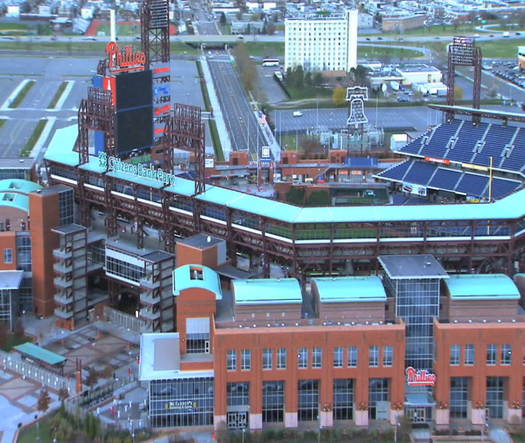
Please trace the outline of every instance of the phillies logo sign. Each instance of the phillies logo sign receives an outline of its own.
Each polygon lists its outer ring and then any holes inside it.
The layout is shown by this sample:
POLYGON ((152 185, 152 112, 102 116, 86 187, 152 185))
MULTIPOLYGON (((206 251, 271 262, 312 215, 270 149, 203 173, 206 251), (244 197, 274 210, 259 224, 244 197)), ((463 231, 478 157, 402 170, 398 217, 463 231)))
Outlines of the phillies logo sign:
POLYGON ((146 57, 144 52, 140 51, 134 51, 132 46, 126 46, 122 51, 116 42, 109 42, 106 47, 106 51, 109 61, 109 68, 111 72, 116 73, 134 70, 143 70, 146 62, 146 57))
POLYGON ((406 370, 407 384, 410 386, 434 386, 436 379, 436 375, 426 370, 417 370, 412 367, 407 367, 406 370))

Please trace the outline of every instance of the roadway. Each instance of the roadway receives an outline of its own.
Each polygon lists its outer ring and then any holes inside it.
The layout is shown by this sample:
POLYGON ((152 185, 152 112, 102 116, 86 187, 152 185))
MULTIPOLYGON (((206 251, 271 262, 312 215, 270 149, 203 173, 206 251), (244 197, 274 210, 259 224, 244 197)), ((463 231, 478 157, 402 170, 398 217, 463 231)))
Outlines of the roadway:
MULTIPOLYGON (((441 41, 442 42, 450 42, 454 35, 446 36, 433 36, 429 35, 409 36, 382 36, 363 36, 359 37, 357 42, 367 44, 395 42, 403 45, 407 43, 420 43, 441 41)), ((105 42, 109 41, 109 36, 97 36, 93 37, 77 36, 21 36, 17 37, 3 36, 0 41, 33 41, 48 42, 52 41, 63 42, 71 42, 94 41, 105 42)), ((211 35, 204 34, 194 35, 179 35, 170 37, 170 41, 191 42, 207 42, 211 43, 218 42, 234 42, 239 40, 238 35, 219 35, 215 33, 211 35)), ((243 36, 243 41, 266 42, 284 42, 284 34, 276 35, 249 35, 243 36)), ((525 36, 521 35, 512 34, 506 37, 502 34, 484 35, 477 36, 475 41, 482 41, 523 39, 525 36)), ((137 40, 137 36, 119 36, 119 41, 128 42, 137 40)), ((211 23, 211 22, 203 20, 203 23, 211 23)))
POLYGON ((208 57, 208 63, 221 108, 225 119, 226 127, 230 135, 232 143, 232 147, 234 151, 249 151, 253 160, 257 158, 257 152, 260 152, 260 147, 266 145, 264 136, 253 111, 247 95, 242 85, 240 78, 233 65, 229 56, 225 55, 214 55, 213 58, 208 57))

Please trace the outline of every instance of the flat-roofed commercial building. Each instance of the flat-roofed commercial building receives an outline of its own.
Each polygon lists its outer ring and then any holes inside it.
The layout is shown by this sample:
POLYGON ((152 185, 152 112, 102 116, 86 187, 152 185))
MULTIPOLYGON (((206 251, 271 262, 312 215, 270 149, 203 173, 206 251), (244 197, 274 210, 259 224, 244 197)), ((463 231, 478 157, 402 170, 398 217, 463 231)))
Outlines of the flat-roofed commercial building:
POLYGON ((301 66, 308 71, 349 71, 357 66, 357 44, 358 14, 357 10, 347 10, 343 16, 292 18, 285 20, 285 69, 301 66))

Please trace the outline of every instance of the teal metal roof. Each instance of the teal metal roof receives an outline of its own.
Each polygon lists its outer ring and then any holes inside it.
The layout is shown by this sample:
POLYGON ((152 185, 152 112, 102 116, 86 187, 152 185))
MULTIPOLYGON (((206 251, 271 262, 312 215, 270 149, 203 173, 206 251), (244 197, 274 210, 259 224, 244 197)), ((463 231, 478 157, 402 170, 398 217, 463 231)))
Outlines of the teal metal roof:
POLYGON ((6 206, 21 210, 28 213, 30 208, 29 201, 29 197, 26 195, 14 193, 0 193, 0 206, 6 206))
POLYGON ((14 192, 26 194, 43 188, 38 184, 27 180, 19 179, 5 179, 0 181, 0 192, 14 192))
POLYGON ((219 276, 214 270, 202 265, 190 265, 180 266, 173 271, 173 295, 178 296, 182 290, 193 288, 198 288, 205 289, 211 292, 215 293, 217 301, 222 299, 222 293, 219 276))
POLYGON ((451 299, 456 300, 504 300, 519 299, 521 294, 511 278, 503 274, 466 274, 464 275, 450 275, 446 283, 450 293, 451 299))
MULTIPOLYGON (((516 219, 525 215, 525 188, 493 203, 476 203, 427 205, 324 207, 303 208, 261 197, 250 195, 238 191, 208 185, 205 192, 195 198, 198 199, 259 215, 287 223, 327 223, 350 222, 411 221, 453 220, 516 219)), ((78 165, 78 154, 72 150, 77 137, 77 126, 73 125, 56 131, 43 158, 59 163, 74 166, 78 165)), ((193 194, 193 181, 181 179, 168 188, 172 192, 188 196, 193 194)), ((161 183, 131 175, 117 172, 116 177, 158 188, 161 183)), ((97 170, 98 159, 91 156, 89 165, 80 168, 97 170)))
POLYGON ((381 279, 376 276, 362 276, 354 277, 350 276, 348 277, 332 277, 315 278, 311 280, 317 285, 320 301, 322 303, 366 302, 382 302, 386 301, 386 294, 381 279))
POLYGON ((298 304, 302 303, 302 293, 298 280, 293 278, 287 278, 285 279, 261 279, 233 280, 232 282, 235 304, 238 305, 255 305, 278 304, 298 304))
POLYGON ((77 125, 73 125, 56 130, 48 146, 44 155, 44 159, 72 166, 77 166, 79 163, 79 154, 73 150, 78 134, 78 129, 77 125))
POLYGON ((29 342, 25 343, 14 347, 14 349, 30 357, 44 362, 51 365, 55 365, 63 362, 68 359, 60 355, 39 346, 29 342))

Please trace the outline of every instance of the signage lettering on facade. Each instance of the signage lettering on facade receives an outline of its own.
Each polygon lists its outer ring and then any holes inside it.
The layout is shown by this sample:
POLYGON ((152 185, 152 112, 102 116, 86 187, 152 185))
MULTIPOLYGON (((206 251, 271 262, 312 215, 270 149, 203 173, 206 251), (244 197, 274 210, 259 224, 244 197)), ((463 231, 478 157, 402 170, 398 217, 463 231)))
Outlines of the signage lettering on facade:
POLYGON ((134 70, 143 70, 146 60, 145 52, 139 51, 134 52, 132 46, 126 46, 122 52, 117 43, 113 42, 109 42, 106 46, 106 51, 109 61, 109 68, 112 73, 124 72, 134 70))
POLYGON ((426 370, 417 370, 412 367, 407 367, 406 370, 407 384, 410 386, 434 386, 436 379, 436 375, 426 370))
POLYGON ((148 168, 140 164, 136 165, 126 163, 117 157, 109 156, 103 152, 99 154, 99 164, 102 168, 106 168, 110 171, 121 172, 160 182, 166 185, 173 185, 176 179, 174 174, 164 172, 162 169, 155 169, 152 165, 148 168))
POLYGON ((197 408, 197 402, 190 400, 179 400, 177 401, 170 401, 165 404, 165 409, 174 410, 193 410, 197 408))

